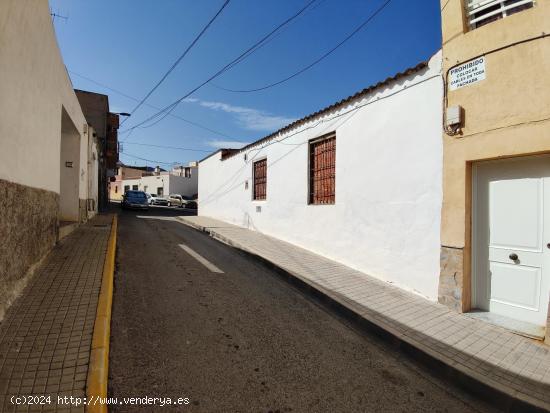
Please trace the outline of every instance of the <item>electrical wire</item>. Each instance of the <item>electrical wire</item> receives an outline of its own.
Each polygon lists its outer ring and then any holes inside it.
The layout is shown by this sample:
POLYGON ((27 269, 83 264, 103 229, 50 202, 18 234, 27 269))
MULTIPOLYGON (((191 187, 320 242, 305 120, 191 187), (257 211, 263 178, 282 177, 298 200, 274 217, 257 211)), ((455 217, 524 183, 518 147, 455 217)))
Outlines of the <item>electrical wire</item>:
MULTIPOLYGON (((169 69, 162 77, 138 104, 131 110, 130 114, 134 114, 137 109, 139 109, 152 94, 164 81, 169 75, 196 44, 203 35, 214 22, 226 7, 229 4, 230 0, 225 0, 225 1, 217 12, 203 28, 185 50, 178 58, 169 69)), ((121 126, 128 119, 128 117, 121 122, 121 126)))
MULTIPOLYGON (((68 69, 66 70, 72 74, 88 81, 122 96, 134 101, 138 102, 140 100, 137 98, 129 95, 119 90, 113 88, 83 75, 68 69)), ((206 126, 191 120, 182 117, 176 114, 171 113, 170 116, 183 121, 192 125, 208 131, 220 136, 228 138, 234 138, 231 136, 226 134, 219 131, 214 130, 206 126)), ((145 106, 152 108, 156 110, 162 110, 158 107, 148 103, 144 103, 145 106)), ((118 133, 124 133, 123 131, 118 133)))
POLYGON ((213 151, 211 150, 206 150, 187 148, 172 146, 161 145, 132 142, 126 142, 123 144, 128 145, 135 145, 160 148, 166 149, 170 149, 186 151, 199 152, 211 153, 213 151))
POLYGON ((234 59, 219 70, 213 75, 205 81, 177 100, 143 121, 136 124, 127 130, 134 129, 143 125, 149 122, 155 122, 145 127, 150 127, 155 125, 161 121, 167 116, 185 99, 194 93, 208 83, 239 63, 252 51, 289 23, 300 15, 314 3, 319 0, 310 0, 304 7, 281 23, 266 35, 234 59))
MULTIPOLYGON (((322 117, 315 123, 298 130, 295 132, 278 139, 275 136, 262 142, 252 143, 240 149, 237 153, 245 152, 248 154, 253 151, 259 152, 263 149, 276 143, 283 143, 283 141, 306 131, 317 127, 322 124, 344 116, 370 105, 387 99, 421 84, 425 83, 436 78, 441 78, 441 74, 436 74, 421 80, 383 96, 358 105, 342 112, 338 113, 333 116, 324 118, 322 117)), ((283 135, 286 133, 283 132, 278 135, 283 135)), ((295 146, 301 145, 304 143, 300 143, 295 146)))
POLYGON ((152 160, 144 158, 134 155, 127 153, 123 153, 123 155, 127 156, 144 161, 158 164, 171 165, 177 164, 180 162, 165 162, 156 160, 152 160))
MULTIPOLYGON (((290 23, 276 33, 274 33, 267 39, 245 55, 234 64, 229 67, 228 70, 232 69, 236 65, 240 63, 246 59, 259 50, 267 45, 286 31, 290 28, 291 24, 290 23)), ((297 17, 304 17, 307 13, 312 11, 318 8, 322 4, 327 0, 318 0, 316 5, 311 7, 307 6, 303 12, 297 17)), ((294 21, 291 23, 295 23, 295 19, 294 21)))
POLYGON ((215 85, 211 85, 227 92, 240 93, 248 93, 266 90, 286 82, 296 77, 310 69, 329 56, 349 40, 360 31, 391 3, 392 0, 388 0, 379 7, 379 8, 357 27, 347 36, 342 41, 315 60, 301 69, 291 75, 280 80, 260 87, 249 89, 230 89, 215 85))

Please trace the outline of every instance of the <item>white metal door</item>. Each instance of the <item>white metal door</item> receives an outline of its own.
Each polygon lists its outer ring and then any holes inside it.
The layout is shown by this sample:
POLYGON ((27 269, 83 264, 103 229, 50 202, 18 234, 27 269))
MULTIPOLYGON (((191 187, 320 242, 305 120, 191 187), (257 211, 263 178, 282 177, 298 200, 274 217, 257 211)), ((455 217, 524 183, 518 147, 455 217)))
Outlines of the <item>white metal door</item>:
POLYGON ((550 259, 550 211, 550 157, 529 157, 509 160, 480 163, 474 166, 473 221, 473 303, 475 307, 500 315, 545 327, 548 308, 550 259))

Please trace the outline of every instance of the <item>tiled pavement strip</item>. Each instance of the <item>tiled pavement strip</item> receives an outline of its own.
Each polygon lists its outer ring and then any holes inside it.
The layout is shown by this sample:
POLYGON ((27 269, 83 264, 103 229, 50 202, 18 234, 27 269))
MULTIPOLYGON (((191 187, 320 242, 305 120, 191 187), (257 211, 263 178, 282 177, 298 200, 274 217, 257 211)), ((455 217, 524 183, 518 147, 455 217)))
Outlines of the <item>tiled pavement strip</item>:
POLYGON ((429 301, 341 264, 288 243, 266 235, 207 217, 178 217, 181 222, 201 230, 230 245, 261 257, 296 277, 367 320, 389 332, 398 339, 473 379, 477 383, 481 382, 511 397, 526 401, 535 406, 550 410, 550 347, 530 339, 517 335, 499 327, 451 311, 444 306, 429 301))
POLYGON ((0 326, 0 412, 52 411, 83 412, 84 406, 57 405, 58 396, 85 397, 86 385, 93 330, 112 218, 109 214, 96 217, 78 228, 57 244, 39 268, 21 295, 9 309, 0 326), (23 395, 51 396, 50 403, 15 405, 10 397, 23 395))

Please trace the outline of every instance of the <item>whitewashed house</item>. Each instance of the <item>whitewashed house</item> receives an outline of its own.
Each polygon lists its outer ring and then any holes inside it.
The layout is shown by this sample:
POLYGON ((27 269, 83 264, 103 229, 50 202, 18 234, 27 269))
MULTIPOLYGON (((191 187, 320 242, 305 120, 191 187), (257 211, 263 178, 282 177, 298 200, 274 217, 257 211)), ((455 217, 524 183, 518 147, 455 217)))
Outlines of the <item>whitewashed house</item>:
POLYGON ((167 196, 171 194, 179 194, 191 198, 197 195, 198 187, 198 166, 196 162, 190 162, 188 166, 178 166, 169 171, 162 171, 157 167, 155 171, 152 175, 144 175, 140 177, 136 177, 129 179, 123 179, 121 184, 123 193, 129 190, 138 190, 162 196, 167 196))
POLYGON ((93 128, 88 125, 63 62, 56 38, 47 1, 30 2, 17 0, 2 0, 0 7, 0 232, 0 319, 30 278, 34 266, 44 257, 66 231, 97 213, 98 173, 98 150, 93 128))
POLYGON ((310 250, 435 301, 438 297, 440 250, 440 215, 442 200, 442 110, 443 88, 441 73, 441 54, 437 53, 430 60, 297 121, 237 151, 220 150, 199 162, 199 215, 208 216, 270 235, 310 250))

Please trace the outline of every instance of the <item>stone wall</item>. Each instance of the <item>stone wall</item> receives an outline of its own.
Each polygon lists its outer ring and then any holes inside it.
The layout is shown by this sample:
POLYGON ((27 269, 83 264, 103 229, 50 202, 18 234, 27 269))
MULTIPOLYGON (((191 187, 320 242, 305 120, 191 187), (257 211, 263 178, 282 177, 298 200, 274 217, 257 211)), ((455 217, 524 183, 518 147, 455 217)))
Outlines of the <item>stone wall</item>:
POLYGON ((0 179, 0 232, 1 236, 0 249, 0 320, 2 319, 6 310, 24 287, 28 278, 29 270, 54 246, 57 239, 58 227, 59 195, 53 192, 17 184, 0 179))
POLYGON ((463 249, 442 246, 440 254, 440 279, 438 293, 438 301, 450 308, 458 312, 462 312, 463 275, 463 249))

